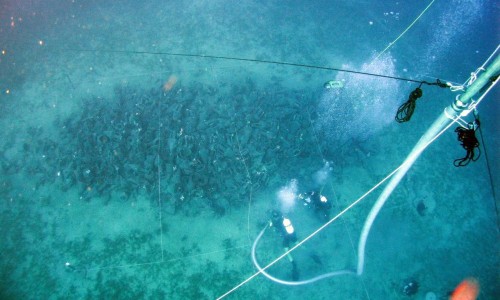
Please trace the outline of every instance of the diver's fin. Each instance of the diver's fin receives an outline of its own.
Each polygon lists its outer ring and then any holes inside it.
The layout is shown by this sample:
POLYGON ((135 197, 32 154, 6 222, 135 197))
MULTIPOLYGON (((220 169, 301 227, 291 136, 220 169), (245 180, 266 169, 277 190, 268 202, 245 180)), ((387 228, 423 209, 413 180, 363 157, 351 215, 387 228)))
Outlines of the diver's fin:
POLYGON ((293 261, 292 264, 292 280, 297 281, 298 281, 300 276, 299 277, 299 272, 295 261, 293 261))

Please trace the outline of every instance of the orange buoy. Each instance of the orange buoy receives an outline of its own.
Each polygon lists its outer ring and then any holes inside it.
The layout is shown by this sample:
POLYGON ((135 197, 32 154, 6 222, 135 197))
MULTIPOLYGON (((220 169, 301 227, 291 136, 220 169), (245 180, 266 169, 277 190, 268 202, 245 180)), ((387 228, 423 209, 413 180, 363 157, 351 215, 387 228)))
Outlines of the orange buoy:
POLYGON ((464 280, 455 288, 450 298, 450 300, 476 300, 479 293, 479 282, 474 278, 468 278, 464 280))

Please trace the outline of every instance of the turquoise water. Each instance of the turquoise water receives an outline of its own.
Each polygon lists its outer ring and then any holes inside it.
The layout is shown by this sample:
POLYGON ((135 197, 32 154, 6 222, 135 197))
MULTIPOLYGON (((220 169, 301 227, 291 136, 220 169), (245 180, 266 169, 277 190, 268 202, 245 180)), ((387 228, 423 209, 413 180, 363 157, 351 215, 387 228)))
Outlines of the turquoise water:
MULTIPOLYGON (((475 277, 481 285, 479 299, 498 298, 498 220, 495 203, 498 184, 497 90, 493 90, 478 107, 482 123, 481 158, 460 169, 453 166, 453 160, 466 155, 451 127, 425 151, 388 200, 375 221, 367 241, 364 273, 333 276, 310 284, 295 286, 278 284, 261 275, 251 278, 256 272, 251 256, 253 242, 270 219, 273 208, 292 221, 298 241, 304 239, 328 220, 298 199, 299 194, 318 190, 333 204, 328 217, 335 217, 399 165, 432 122, 457 95, 449 90, 425 85, 410 123, 395 123, 394 114, 418 83, 298 65, 330 67, 416 80, 462 82, 485 61, 498 44, 498 5, 492 1, 435 1, 413 27, 386 52, 380 53, 406 29, 431 1, 183 1, 151 2, 53 1, 22 3, 8 0, 0 5, 0 121, 3 129, 0 137, 1 255, 0 299, 215 299, 249 278, 246 283, 229 294, 226 299, 432 299, 445 299, 464 278, 475 277), (418 282, 419 289, 411 296, 404 295, 403 286, 411 280, 418 282), (341 83, 334 89, 324 89, 325 81, 341 83)), ((356 269, 358 241, 365 219, 381 191, 380 187, 292 253, 293 265, 286 256, 266 271, 275 277, 290 282, 306 280, 326 273, 356 269)), ((283 253, 283 238, 272 228, 264 233, 255 250, 260 264, 265 266, 283 253)))

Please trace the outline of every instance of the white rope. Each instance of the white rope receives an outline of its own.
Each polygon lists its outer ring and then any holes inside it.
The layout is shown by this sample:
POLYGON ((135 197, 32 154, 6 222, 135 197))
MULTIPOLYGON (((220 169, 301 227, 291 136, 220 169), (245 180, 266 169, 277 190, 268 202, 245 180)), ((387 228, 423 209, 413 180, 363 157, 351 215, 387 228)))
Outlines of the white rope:
POLYGON ((403 32, 393 41, 382 51, 377 55, 373 61, 377 60, 380 56, 393 46, 412 26, 418 21, 431 6, 434 2, 436 0, 432 0, 427 6, 419 15, 403 32))
POLYGON ((160 156, 161 144, 161 112, 161 99, 159 99, 158 102, 158 147, 157 160, 158 190, 158 201, 159 213, 160 231, 160 235, 161 257, 161 261, 165 260, 164 259, 163 236, 162 213, 161 190, 161 160, 160 156))
POLYGON ((125 268, 138 267, 148 265, 156 265, 178 261, 185 260, 197 257, 209 255, 217 253, 221 253, 238 249, 246 248, 250 245, 246 244, 245 245, 227 248, 219 250, 214 250, 196 254, 184 256, 179 257, 165 260, 140 263, 129 264, 117 265, 113 265, 100 267, 86 268, 78 268, 75 270, 95 271, 111 269, 118 269, 125 268))
POLYGON ((464 91, 466 87, 470 86, 477 78, 479 73, 485 71, 485 67, 489 62, 496 54, 499 50, 500 49, 500 45, 497 45, 496 49, 491 54, 480 67, 475 70, 477 71, 472 72, 470 76, 462 85, 454 86, 450 85, 450 89, 454 92, 459 91, 464 91))

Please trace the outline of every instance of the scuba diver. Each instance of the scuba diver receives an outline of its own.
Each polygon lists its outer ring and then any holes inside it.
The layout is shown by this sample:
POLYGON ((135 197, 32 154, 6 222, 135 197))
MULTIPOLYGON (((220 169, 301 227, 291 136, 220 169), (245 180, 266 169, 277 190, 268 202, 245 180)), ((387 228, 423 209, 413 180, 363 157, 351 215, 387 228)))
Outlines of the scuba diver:
MULTIPOLYGON (((271 210, 271 219, 269 222, 269 226, 275 228, 283 238, 283 246, 285 251, 289 250, 291 245, 293 245, 297 240, 294 227, 293 226, 290 219, 285 217, 279 212, 276 210, 271 210)), ((287 257, 292 265, 292 272, 291 276, 293 280, 298 280, 299 274, 296 263, 291 254, 288 254, 287 257)))
POLYGON ((305 206, 309 207, 314 209, 315 213, 321 218, 321 221, 325 221, 329 220, 330 216, 330 211, 332 207, 331 203, 329 202, 327 198, 318 191, 314 191, 307 193, 302 193, 298 195, 298 198, 303 201, 305 206))
POLYGON ((275 227, 283 238, 283 246, 287 251, 291 244, 295 243, 297 240, 294 228, 290 220, 290 219, 284 217, 282 214, 275 210, 272 210, 271 215, 271 219, 269 223, 270 227, 275 227))

